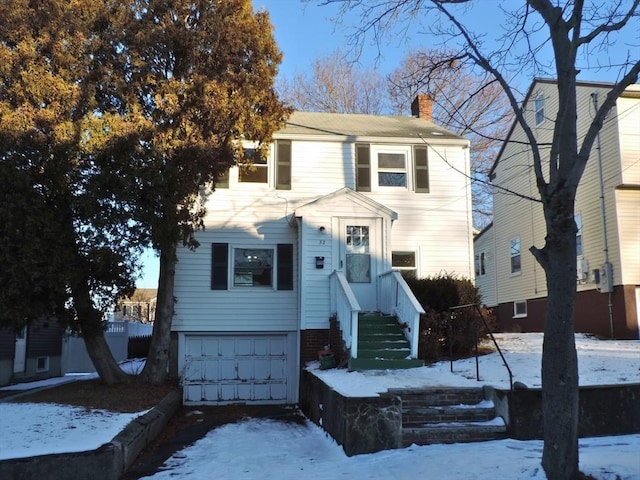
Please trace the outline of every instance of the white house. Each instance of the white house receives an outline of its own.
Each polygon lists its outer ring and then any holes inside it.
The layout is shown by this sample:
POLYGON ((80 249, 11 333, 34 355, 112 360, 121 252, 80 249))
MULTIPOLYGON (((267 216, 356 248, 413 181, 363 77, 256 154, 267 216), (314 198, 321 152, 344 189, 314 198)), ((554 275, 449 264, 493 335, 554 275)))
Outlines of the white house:
MULTIPOLYGON (((618 338, 638 338, 640 310, 640 84, 629 86, 608 116, 596 141, 577 192, 575 209, 578 232, 575 327, 577 331, 618 338)), ((476 283, 487 306, 493 307, 504 330, 543 331, 547 293, 544 272, 527 249, 532 245, 544 246, 545 226, 541 205, 506 193, 504 189, 531 197, 538 197, 530 152, 521 126, 514 124, 492 168, 494 220, 475 240, 475 257, 481 267, 476 267, 476 283)), ((529 90, 522 107, 540 145, 551 144, 558 97, 555 80, 536 79, 529 90)), ((582 82, 577 85, 578 115, 578 139, 583 136, 592 120, 596 105, 601 105, 612 85, 603 83, 582 82)))
POLYGON ((185 403, 216 403, 238 401, 261 403, 293 403, 297 402, 299 370, 330 342, 330 318, 337 318, 345 345, 353 358, 358 358, 358 312, 395 313, 411 346, 410 358, 417 357, 417 318, 420 310, 401 277, 391 269, 404 270, 421 277, 447 272, 473 278, 471 199, 469 180, 469 142, 431 122, 431 98, 421 95, 413 102, 413 117, 294 112, 282 130, 276 132, 268 159, 255 159, 253 169, 231 168, 227 177, 208 198, 205 230, 196 234, 201 246, 194 251, 180 249, 176 273, 176 312, 173 322, 174 356, 172 365, 183 380, 185 403))

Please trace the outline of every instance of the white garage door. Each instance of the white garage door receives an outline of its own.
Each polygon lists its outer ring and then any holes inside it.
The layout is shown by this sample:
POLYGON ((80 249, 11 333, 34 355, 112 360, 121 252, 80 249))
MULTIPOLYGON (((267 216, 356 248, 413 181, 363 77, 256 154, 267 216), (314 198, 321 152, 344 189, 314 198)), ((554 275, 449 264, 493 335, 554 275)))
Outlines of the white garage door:
POLYGON ((216 336, 212 335, 186 335, 185 340, 185 359, 183 381, 185 404, 235 403, 278 404, 287 403, 288 366, 287 335, 216 336))

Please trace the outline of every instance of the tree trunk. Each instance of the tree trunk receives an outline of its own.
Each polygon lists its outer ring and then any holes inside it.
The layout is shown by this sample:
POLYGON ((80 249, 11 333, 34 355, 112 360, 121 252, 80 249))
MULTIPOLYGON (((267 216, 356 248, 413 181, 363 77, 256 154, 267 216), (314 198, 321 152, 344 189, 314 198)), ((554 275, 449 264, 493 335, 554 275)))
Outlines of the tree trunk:
POLYGON ((547 229, 546 244, 542 250, 531 249, 546 272, 548 299, 544 335, 542 362, 542 386, 544 443, 542 465, 549 480, 574 480, 578 473, 578 418, 579 410, 578 367, 574 331, 574 309, 576 293, 576 229, 573 214, 574 210, 573 195, 569 194, 556 195, 544 207, 547 229))
POLYGON ((129 380, 128 375, 124 373, 116 361, 105 339, 101 313, 94 308, 90 293, 86 279, 81 279, 73 289, 74 304, 76 311, 80 328, 85 344, 87 351, 100 378, 106 385, 113 385, 119 383, 123 383, 129 380))
POLYGON ((174 285, 177 247, 174 245, 170 251, 162 251, 160 255, 160 264, 156 313, 153 329, 152 338, 145 366, 141 376, 142 380, 156 385, 164 383, 167 379, 168 373, 171 325, 174 313, 174 285))

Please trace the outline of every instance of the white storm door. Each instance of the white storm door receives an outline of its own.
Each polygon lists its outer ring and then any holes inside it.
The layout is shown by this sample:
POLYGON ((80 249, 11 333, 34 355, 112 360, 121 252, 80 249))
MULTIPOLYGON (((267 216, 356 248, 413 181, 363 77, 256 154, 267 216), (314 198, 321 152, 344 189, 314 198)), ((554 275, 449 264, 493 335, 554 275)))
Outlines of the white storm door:
POLYGON ((376 287, 379 258, 381 250, 381 242, 377 219, 355 218, 353 219, 340 219, 340 247, 341 251, 340 258, 340 270, 343 271, 351 288, 363 311, 377 311, 376 287))
POLYGON ((26 363, 26 355, 27 333, 27 326, 24 326, 21 330, 16 336, 15 341, 13 373, 21 373, 25 371, 26 363))

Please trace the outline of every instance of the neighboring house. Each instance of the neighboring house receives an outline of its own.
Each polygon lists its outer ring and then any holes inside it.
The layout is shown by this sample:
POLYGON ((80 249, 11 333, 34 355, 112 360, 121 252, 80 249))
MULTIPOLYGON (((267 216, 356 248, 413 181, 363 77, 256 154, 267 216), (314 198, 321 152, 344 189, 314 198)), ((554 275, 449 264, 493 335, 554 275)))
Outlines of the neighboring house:
POLYGON ((0 386, 10 384, 32 381, 61 376, 62 330, 55 319, 45 318, 32 322, 17 334, 7 329, 0 329, 0 386))
MULTIPOLYGON (((577 290, 575 317, 576 331, 623 339, 639 339, 640 289, 640 84, 631 86, 623 93, 606 119, 593 149, 577 192, 575 218, 578 227, 577 290)), ((487 306, 492 306, 503 329, 519 331, 542 331, 544 327, 547 295, 545 273, 529 251, 531 245, 544 246, 545 225, 541 204, 519 198, 506 192, 502 188, 531 197, 538 197, 530 152, 525 135, 518 124, 514 124, 491 170, 491 177, 494 188, 494 222, 475 238, 476 283, 487 306)), ((541 147, 551 143, 558 99, 555 80, 534 80, 522 106, 526 117, 541 147)), ((601 83, 581 82, 577 85, 578 115, 578 139, 583 137, 593 117, 596 103, 601 105, 612 85, 601 83)))
MULTIPOLYGON (((298 398, 299 371, 309 361, 318 359, 318 351, 330 342, 330 318, 337 318, 351 358, 358 358, 358 312, 379 311, 418 318, 417 310, 404 293, 401 276, 389 273, 394 269, 420 277, 448 272, 472 279, 473 273, 471 194, 469 182, 469 142, 431 122, 431 99, 423 94, 413 102, 413 117, 294 112, 283 129, 275 134, 268 159, 255 159, 252 169, 232 168, 208 199, 204 231, 196 233, 200 246, 194 251, 184 248, 179 251, 175 283, 175 314, 173 322, 172 370, 182 377, 186 404, 243 401, 262 403, 295 403, 298 398)), ((408 339, 418 331, 416 325, 404 332, 408 339)), ((411 358, 417 356, 417 342, 412 343, 411 358)))
POLYGON ((118 302, 115 309, 113 319, 115 321, 125 321, 147 323, 153 323, 155 318, 155 314, 157 298, 157 289, 145 288, 137 288, 131 296, 118 302))

